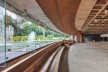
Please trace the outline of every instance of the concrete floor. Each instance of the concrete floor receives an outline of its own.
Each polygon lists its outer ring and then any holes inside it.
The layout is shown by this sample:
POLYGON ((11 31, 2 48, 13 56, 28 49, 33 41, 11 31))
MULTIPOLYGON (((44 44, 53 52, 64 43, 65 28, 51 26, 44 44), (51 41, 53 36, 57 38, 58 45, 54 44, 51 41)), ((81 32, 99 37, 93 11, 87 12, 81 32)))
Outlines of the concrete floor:
POLYGON ((68 53, 68 58, 69 72, 108 72, 108 42, 92 42, 90 43, 77 43, 71 46, 71 47, 68 53))

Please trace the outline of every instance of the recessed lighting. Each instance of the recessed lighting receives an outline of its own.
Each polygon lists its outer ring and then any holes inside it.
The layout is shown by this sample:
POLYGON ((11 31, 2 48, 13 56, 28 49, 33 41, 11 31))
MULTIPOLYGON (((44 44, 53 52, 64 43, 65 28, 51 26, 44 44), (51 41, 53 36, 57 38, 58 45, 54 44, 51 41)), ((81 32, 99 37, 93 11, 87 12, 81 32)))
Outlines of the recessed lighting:
POLYGON ((108 12, 108 10, 105 10, 105 14, 107 14, 108 12))
POLYGON ((97 22, 97 19, 95 19, 95 22, 97 22))

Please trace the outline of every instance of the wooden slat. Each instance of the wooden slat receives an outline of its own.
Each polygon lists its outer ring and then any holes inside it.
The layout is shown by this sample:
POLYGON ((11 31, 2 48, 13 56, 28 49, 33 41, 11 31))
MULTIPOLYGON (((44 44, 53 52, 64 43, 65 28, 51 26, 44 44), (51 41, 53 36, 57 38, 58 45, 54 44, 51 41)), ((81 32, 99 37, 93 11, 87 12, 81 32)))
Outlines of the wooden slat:
MULTIPOLYGON (((44 62, 45 61, 41 62, 42 60, 39 61, 39 59, 43 59, 44 60, 45 57, 42 56, 47 56, 47 54, 44 54, 47 53, 47 52, 50 53, 50 49, 52 53, 52 50, 56 49, 56 47, 58 47, 61 44, 61 42, 60 43, 56 43, 56 44, 51 45, 44 48, 39 51, 33 54, 34 54, 22 60, 23 60, 17 63, 14 65, 1 72, 22 72, 25 71, 28 67, 30 67, 33 63, 35 63, 35 61, 38 61, 37 65, 44 62), (49 52, 48 51, 49 51, 49 52), (42 57, 43 57, 43 58, 42 57), (23 66, 23 67, 22 67, 23 66)), ((34 67, 32 69, 36 69, 34 67)), ((47 57, 46 57, 47 58, 47 57)), ((46 60, 46 59, 45 59, 46 60)), ((40 67, 40 66, 39 66, 40 67)))

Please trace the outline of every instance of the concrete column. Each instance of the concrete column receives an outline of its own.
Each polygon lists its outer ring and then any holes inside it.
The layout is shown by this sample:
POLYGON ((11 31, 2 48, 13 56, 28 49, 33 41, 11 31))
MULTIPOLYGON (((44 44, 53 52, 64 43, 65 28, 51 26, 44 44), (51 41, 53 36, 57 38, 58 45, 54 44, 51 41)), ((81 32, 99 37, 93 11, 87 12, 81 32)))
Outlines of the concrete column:
POLYGON ((79 42, 77 40, 77 36, 74 36, 74 41, 77 42, 79 42))
POLYGON ((76 36, 77 39, 76 42, 81 43, 83 40, 82 33, 80 31, 76 36))

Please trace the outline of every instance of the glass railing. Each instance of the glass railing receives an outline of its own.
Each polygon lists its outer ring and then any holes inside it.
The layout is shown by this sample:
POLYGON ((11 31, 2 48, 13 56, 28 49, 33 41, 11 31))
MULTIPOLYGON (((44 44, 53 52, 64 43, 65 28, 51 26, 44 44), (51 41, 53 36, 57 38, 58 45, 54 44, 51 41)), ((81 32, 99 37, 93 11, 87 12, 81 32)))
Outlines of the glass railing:
MULTIPOLYGON (((19 15, 16 14, 8 10, 6 10, 6 4, 5 0, 0 0, 0 66, 6 66, 6 61, 8 61, 21 55, 26 53, 37 49, 41 47, 45 46, 49 44, 63 40, 62 34, 59 33, 48 28, 39 26, 39 24, 31 22, 28 20, 27 20, 19 15)), ((8 6, 7 9, 9 8, 8 6)))
POLYGON ((5 22, 6 16, 5 18, 6 14, 6 7, 5 0, 4 1, 4 2, 1 0, 0 1, 0 63, 2 62, 2 64, 0 64, 0 66, 2 67, 6 66, 6 38, 5 40, 6 35, 5 22), (2 6, 2 7, 1 8, 1 6, 2 6))
MULTIPOLYGON (((52 43, 59 42, 57 41, 53 41, 49 40, 51 41, 36 41, 30 42, 26 41, 12 42, 7 42, 6 45, 6 61, 8 61, 19 56, 20 56, 24 54, 32 51, 42 47, 52 43)), ((2 59, 5 59, 3 54, 4 52, 1 54, 0 55, 0 59, 1 57, 0 64, 1 64, 5 61, 2 59)), ((4 45, 1 45, 0 48, 1 48, 1 52, 5 50, 2 49, 4 49, 4 45)))

